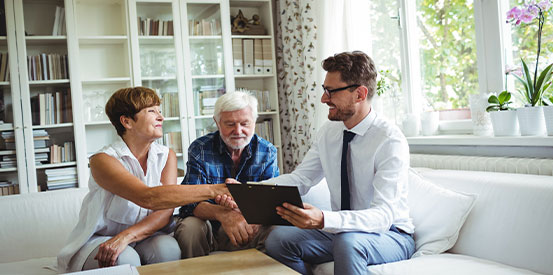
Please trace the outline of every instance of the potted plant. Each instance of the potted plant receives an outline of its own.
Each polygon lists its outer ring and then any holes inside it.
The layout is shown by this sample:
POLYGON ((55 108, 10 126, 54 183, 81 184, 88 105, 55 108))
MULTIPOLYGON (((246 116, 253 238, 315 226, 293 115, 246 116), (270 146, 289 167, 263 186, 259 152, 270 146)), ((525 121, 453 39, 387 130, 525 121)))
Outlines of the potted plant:
POLYGON ((488 99, 489 106, 485 110, 490 113, 493 130, 495 136, 514 136, 519 135, 519 126, 517 118, 517 112, 508 105, 512 103, 511 100, 511 93, 507 91, 504 91, 498 95, 500 96, 492 95, 488 99))
POLYGON ((522 23, 529 24, 538 18, 538 29, 537 36, 538 38, 536 63, 532 75, 525 61, 521 57, 522 69, 522 76, 513 74, 522 85, 524 89, 519 91, 526 102, 525 107, 517 109, 517 114, 519 121, 522 135, 545 135, 545 123, 542 105, 542 100, 543 96, 551 87, 551 73, 553 69, 553 64, 548 65, 541 73, 538 73, 539 69, 539 61, 541 49, 541 36, 546 14, 552 7, 550 0, 544 0, 539 2, 532 1, 519 7, 513 7, 507 14, 507 22, 512 23, 516 26, 522 23))

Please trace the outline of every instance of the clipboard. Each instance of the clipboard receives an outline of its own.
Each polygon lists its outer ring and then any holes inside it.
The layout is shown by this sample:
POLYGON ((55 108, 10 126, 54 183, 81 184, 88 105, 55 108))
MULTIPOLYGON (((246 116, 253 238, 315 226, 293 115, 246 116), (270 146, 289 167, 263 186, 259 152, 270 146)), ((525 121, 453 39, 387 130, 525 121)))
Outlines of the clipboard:
POLYGON ((276 207, 281 206, 285 202, 292 204, 303 209, 303 205, 297 186, 281 186, 258 184, 228 184, 226 185, 246 220, 250 224, 273 225, 291 225, 290 223, 279 216, 276 211, 276 207))

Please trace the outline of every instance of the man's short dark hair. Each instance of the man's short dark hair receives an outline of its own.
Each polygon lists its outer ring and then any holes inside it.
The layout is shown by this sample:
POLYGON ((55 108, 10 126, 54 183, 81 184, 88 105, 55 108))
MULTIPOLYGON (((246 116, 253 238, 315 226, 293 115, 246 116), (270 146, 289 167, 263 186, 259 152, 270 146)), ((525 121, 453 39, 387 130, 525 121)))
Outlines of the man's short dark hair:
POLYGON ((367 87, 368 91, 367 100, 371 99, 375 93, 376 87, 376 81, 377 73, 375 65, 372 59, 364 53, 360 51, 354 51, 352 52, 343 52, 329 57, 322 62, 323 69, 328 72, 340 72, 341 78, 342 81, 349 85, 359 84, 367 87))

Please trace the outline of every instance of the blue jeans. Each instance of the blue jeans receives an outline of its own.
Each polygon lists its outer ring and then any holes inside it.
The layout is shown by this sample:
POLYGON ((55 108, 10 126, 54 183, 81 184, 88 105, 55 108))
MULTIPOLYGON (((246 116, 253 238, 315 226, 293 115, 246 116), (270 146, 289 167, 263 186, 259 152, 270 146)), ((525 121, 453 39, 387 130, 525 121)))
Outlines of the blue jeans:
POLYGON ((367 265, 375 265, 409 259, 414 252, 415 248, 414 240, 411 235, 399 232, 394 226, 387 233, 345 232, 336 234, 314 229, 302 229, 290 226, 277 226, 269 235, 265 243, 267 254, 278 261, 303 274, 308 274, 305 264, 320 264, 334 260, 334 274, 367 274, 367 265))

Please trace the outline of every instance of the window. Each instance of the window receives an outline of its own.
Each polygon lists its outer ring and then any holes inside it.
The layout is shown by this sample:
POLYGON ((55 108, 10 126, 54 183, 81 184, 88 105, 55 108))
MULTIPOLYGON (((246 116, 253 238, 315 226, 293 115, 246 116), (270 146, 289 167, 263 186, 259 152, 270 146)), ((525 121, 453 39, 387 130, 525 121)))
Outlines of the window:
POLYGON ((436 110, 468 108, 468 95, 478 93, 478 77, 473 0, 417 0, 416 13, 416 22, 418 29, 420 56, 421 89, 423 98, 424 110, 436 110))
POLYGON ((384 94, 378 97, 376 95, 373 101, 373 105, 377 111, 385 116, 388 120, 399 124, 404 116, 407 109, 406 102, 406 97, 400 88, 402 86, 401 59, 400 30, 398 27, 398 14, 399 4, 397 0, 392 1, 388 0, 375 0, 370 2, 372 22, 371 28, 372 40, 371 38, 372 56, 378 69, 379 79, 384 77, 388 87, 384 94))

